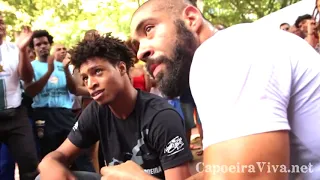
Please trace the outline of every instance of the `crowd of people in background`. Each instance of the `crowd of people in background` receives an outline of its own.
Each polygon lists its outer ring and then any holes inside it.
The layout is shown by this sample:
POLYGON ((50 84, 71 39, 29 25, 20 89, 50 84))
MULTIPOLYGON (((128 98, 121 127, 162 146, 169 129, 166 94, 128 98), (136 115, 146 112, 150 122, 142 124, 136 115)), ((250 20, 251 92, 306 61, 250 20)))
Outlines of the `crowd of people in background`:
POLYGON ((280 29, 290 32, 306 40, 310 45, 316 49, 316 51, 320 53, 319 36, 318 30, 319 24, 312 15, 308 14, 306 14, 298 17, 293 25, 287 24, 289 23, 284 23, 280 24, 280 29))
MULTIPOLYGON (((0 179, 13 180, 15 169, 19 168, 20 180, 73 178, 93 180, 115 176, 130 177, 130 173, 140 179, 157 179, 179 180, 190 178, 189 164, 193 159, 192 150, 196 150, 196 156, 203 156, 205 164, 223 163, 232 164, 236 158, 246 163, 256 160, 269 160, 274 163, 289 162, 289 147, 287 130, 296 135, 294 150, 298 147, 295 163, 305 164, 312 161, 318 169, 320 161, 315 150, 319 147, 315 142, 320 138, 313 128, 320 124, 314 121, 319 115, 309 110, 316 107, 312 103, 320 99, 313 96, 320 85, 318 80, 320 76, 316 69, 306 77, 305 71, 311 63, 300 63, 297 51, 279 55, 285 63, 290 58, 290 65, 299 64, 286 75, 289 66, 285 66, 270 54, 261 58, 262 49, 277 51, 276 46, 267 46, 273 38, 291 41, 314 57, 319 58, 310 47, 320 53, 318 24, 312 15, 300 15, 294 24, 282 23, 279 30, 270 32, 272 38, 262 37, 264 44, 258 42, 260 29, 251 25, 238 25, 228 28, 221 25, 213 26, 205 19, 196 6, 188 1, 176 0, 157 1, 151 0, 140 7, 133 16, 131 24, 131 34, 125 42, 108 34, 103 34, 94 29, 85 32, 80 42, 70 49, 66 47, 64 42, 54 42, 54 36, 45 29, 31 31, 30 27, 26 26, 17 34, 15 43, 5 41, 6 27, 4 18, 0 13, 0 179), (191 143, 191 132, 195 127, 199 133, 200 145, 191 143), (308 127, 301 125, 301 119, 306 119, 311 121, 308 127), (235 47, 234 54, 224 50, 235 47), (304 39, 310 46, 304 46, 300 38, 304 39), (249 48, 256 49, 255 53, 246 52, 249 48), (282 31, 287 31, 301 37, 296 38, 290 34, 282 31), (310 95, 311 99, 305 98, 304 93, 310 95), (315 134, 310 141, 310 132, 315 134), (203 61, 207 57, 216 59, 203 61), (274 145, 267 144, 268 138, 274 145), (256 63, 257 58, 263 65, 256 63), (303 98, 303 106, 299 101, 303 98), (242 139, 248 137, 255 140, 242 139), (119 173, 121 169, 127 173, 119 173), (216 49, 215 54, 209 54, 216 49)), ((254 177, 280 179, 288 176, 281 174, 256 173, 254 177)), ((199 173, 193 176, 197 179, 209 179, 216 175, 199 173)), ((242 175, 234 175, 226 173, 223 178, 235 177, 242 180, 250 176, 242 175)), ((305 175, 308 180, 319 176, 305 175)))

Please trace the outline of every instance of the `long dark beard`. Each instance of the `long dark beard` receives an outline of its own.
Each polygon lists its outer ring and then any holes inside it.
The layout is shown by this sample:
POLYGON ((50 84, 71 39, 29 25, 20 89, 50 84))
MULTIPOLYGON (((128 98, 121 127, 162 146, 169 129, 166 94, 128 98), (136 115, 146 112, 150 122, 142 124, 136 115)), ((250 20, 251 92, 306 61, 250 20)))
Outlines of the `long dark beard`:
POLYGON ((159 89, 166 97, 173 98, 179 96, 189 87, 189 74, 192 61, 194 53, 198 46, 195 38, 192 32, 187 29, 183 21, 178 20, 175 22, 177 29, 177 38, 176 45, 174 49, 173 56, 171 59, 163 57, 163 62, 166 66, 167 72, 166 74, 162 73, 163 72, 159 73, 159 79, 161 79, 159 83, 159 89))

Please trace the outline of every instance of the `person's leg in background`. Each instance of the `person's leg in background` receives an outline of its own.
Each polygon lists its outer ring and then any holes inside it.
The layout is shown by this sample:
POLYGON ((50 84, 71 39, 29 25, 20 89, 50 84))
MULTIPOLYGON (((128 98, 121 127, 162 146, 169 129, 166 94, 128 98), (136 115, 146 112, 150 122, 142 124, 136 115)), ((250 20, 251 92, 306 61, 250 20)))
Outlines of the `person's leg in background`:
POLYGON ((34 180, 38 173, 37 168, 39 162, 38 160, 35 142, 34 143, 34 138, 31 125, 27 116, 27 113, 24 107, 19 107, 16 114, 8 124, 10 130, 6 142, 8 146, 10 152, 17 163, 19 168, 20 180, 34 180))
POLYGON ((32 131, 36 147, 38 159, 40 159, 40 151, 39 138, 38 138, 36 126, 34 121, 29 115, 29 121, 31 125, 32 129, 32 131))
POLYGON ((1 143, 0 146, 0 179, 3 180, 14 180, 15 163, 9 151, 7 146, 5 144, 1 143))

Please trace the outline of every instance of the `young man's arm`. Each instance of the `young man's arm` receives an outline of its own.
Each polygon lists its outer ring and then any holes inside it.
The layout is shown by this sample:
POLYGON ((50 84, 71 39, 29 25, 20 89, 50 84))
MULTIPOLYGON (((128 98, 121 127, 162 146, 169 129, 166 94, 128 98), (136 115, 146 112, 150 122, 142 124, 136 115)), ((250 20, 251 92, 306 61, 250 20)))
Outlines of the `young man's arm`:
POLYGON ((45 156, 39 165, 40 177, 42 179, 56 179, 54 178, 61 179, 73 179, 74 177, 70 171, 69 172, 68 167, 78 155, 80 153, 81 149, 77 147, 73 144, 69 141, 71 140, 66 139, 64 143, 56 150, 52 152, 45 156))
POLYGON ((70 66, 70 59, 66 58, 63 60, 63 64, 66 80, 66 84, 69 92, 75 95, 76 95, 76 84, 70 71, 71 71, 69 64, 70 66))
POLYGON ((28 82, 30 83, 25 82, 25 90, 26 94, 33 98, 34 97, 40 93, 46 85, 51 75, 54 70, 54 58, 53 56, 49 56, 48 59, 47 64, 48 62, 48 70, 39 80, 32 82, 28 82))
POLYGON ((168 109, 160 112, 155 116, 150 128, 150 136, 155 149, 157 149, 159 154, 159 158, 165 173, 165 178, 168 180, 184 180, 191 176, 189 169, 189 163, 193 158, 192 154, 189 148, 185 134, 185 130, 181 116, 176 111, 172 109, 168 109))
POLYGON ((134 162, 130 160, 131 161, 126 161, 126 162, 116 166, 106 166, 101 169, 101 172, 102 176, 101 180, 117 179, 136 180, 159 180, 153 176, 146 173, 144 171, 139 165, 134 162))
POLYGON ((33 74, 33 69, 29 59, 29 56, 27 51, 27 47, 30 41, 32 36, 32 32, 29 27, 23 27, 22 32, 17 36, 16 43, 19 49, 19 58, 18 71, 20 79, 24 81, 26 83, 28 83, 32 81, 34 73, 33 74))
POLYGON ((26 48, 24 49, 20 49, 19 52, 19 57, 18 72, 21 80, 22 80, 27 83, 31 82, 33 78, 34 74, 32 66, 29 60, 28 53, 26 49, 26 48))
POLYGON ((73 161, 78 155, 82 149, 91 147, 92 145, 96 143, 99 137, 96 127, 95 123, 97 119, 95 119, 97 110, 98 107, 93 104, 91 104, 84 110, 80 116, 78 122, 74 126, 71 131, 68 137, 62 145, 56 150, 48 154, 42 161, 39 166, 40 173, 40 177, 44 179, 55 179, 53 178, 60 179, 71 178, 73 177, 71 173, 67 168, 73 161))

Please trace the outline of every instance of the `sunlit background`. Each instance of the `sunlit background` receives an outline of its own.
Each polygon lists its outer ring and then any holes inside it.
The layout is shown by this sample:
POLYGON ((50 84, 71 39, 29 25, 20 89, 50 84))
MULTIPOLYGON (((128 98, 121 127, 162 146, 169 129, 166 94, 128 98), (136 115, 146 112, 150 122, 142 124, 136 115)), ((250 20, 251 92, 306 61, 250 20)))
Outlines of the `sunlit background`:
MULTIPOLYGON (((96 29, 103 33, 112 32, 113 35, 124 40, 129 36, 129 25, 132 13, 143 3, 148 0, 18 0, 0 0, 0 10, 5 18, 8 34, 7 40, 13 41, 15 32, 19 31, 23 25, 29 25, 33 30, 42 29, 47 29, 54 37, 54 41, 63 43, 68 47, 75 45, 83 36, 85 31, 92 29, 96 29)), ((206 18, 214 24, 221 24, 227 27, 238 23, 253 22, 262 18, 264 25, 270 25, 273 21, 273 26, 277 25, 280 21, 285 21, 290 17, 290 21, 305 12, 311 14, 316 0, 303 0, 305 3, 290 9, 288 6, 300 0, 196 0, 199 7, 203 12, 206 18), (284 13, 279 13, 282 8, 286 9, 284 13), (278 11, 275 16, 271 14, 278 11)))

